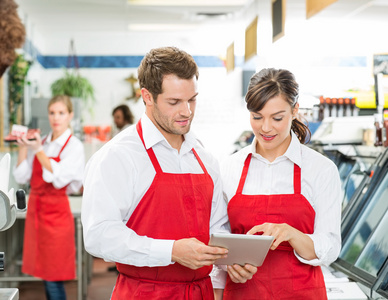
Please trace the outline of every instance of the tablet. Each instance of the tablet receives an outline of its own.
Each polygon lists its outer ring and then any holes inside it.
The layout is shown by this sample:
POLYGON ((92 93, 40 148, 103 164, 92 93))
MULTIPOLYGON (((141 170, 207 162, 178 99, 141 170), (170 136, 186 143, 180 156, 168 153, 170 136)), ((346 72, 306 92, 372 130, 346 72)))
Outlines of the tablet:
POLYGON ((227 258, 218 259, 215 263, 217 265, 228 265, 237 264, 241 265, 250 264, 257 267, 262 265, 272 243, 274 238, 271 236, 238 234, 215 234, 217 233, 211 235, 209 246, 217 246, 229 249, 227 258))

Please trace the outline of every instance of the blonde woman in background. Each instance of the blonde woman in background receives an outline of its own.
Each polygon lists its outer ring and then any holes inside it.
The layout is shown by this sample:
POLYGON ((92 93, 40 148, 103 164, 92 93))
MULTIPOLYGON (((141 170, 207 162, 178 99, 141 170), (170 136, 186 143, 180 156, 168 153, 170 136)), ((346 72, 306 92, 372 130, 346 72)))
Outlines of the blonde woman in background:
POLYGON ((48 300, 66 300, 66 296, 63 281, 75 279, 75 250, 74 221, 67 194, 77 192, 81 189, 85 162, 83 145, 80 140, 71 134, 70 123, 73 117, 73 110, 71 101, 68 96, 56 96, 49 101, 48 108, 48 117, 51 129, 50 133, 42 139, 39 133, 35 133, 35 140, 28 140, 24 137, 17 140, 19 147, 17 166, 13 173, 17 183, 24 184, 29 182, 31 187, 29 196, 27 213, 25 225, 22 272, 39 278, 43 279, 48 300))

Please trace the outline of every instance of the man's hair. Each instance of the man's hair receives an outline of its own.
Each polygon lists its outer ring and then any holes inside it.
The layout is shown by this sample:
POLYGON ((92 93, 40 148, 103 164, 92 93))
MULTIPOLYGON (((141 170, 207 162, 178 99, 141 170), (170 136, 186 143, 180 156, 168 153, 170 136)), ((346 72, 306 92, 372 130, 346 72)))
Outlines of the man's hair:
POLYGON ((133 124, 134 122, 134 117, 131 111, 127 105, 123 104, 124 105, 120 105, 113 109, 112 115, 114 115, 116 111, 122 111, 124 118, 125 121, 129 124, 133 124))
POLYGON ((197 80, 199 75, 198 67, 192 56, 185 52, 175 47, 164 47, 160 48, 156 48, 147 53, 141 62, 138 71, 138 77, 140 88, 144 88, 148 90, 156 101, 157 96, 162 93, 162 83, 165 75, 175 75, 181 79, 191 79, 195 76, 197 80))

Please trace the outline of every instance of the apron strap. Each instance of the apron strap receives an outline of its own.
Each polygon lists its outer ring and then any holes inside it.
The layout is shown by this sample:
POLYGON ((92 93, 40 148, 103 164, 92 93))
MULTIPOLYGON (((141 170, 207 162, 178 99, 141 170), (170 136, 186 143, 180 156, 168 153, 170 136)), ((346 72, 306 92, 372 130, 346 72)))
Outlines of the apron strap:
MULTIPOLYGON (((72 136, 72 134, 70 134, 68 138, 58 154, 58 158, 68 143, 70 139, 72 136)), ((45 142, 48 136, 48 134, 42 141, 42 145, 44 145, 45 142)))
POLYGON ((206 173, 207 175, 207 170, 204 165, 202 161, 197 153, 194 148, 192 148, 192 152, 193 152, 196 158, 202 169, 205 175, 206 173))
MULTIPOLYGON (((238 187, 236 193, 237 194, 241 194, 243 189, 248 172, 249 167, 252 155, 252 153, 249 153, 244 163, 244 165, 238 187)), ((297 194, 301 194, 301 169, 298 165, 294 163, 294 176, 293 180, 294 184, 294 193, 297 194)))
POLYGON ((297 194, 301 194, 301 169, 298 165, 294 163, 294 193, 297 194))
POLYGON ((152 147, 148 149, 146 148, 143 136, 141 121, 142 120, 139 120, 136 126, 137 131, 142 142, 152 163, 156 172, 157 173, 161 173, 163 172, 157 159, 152 147))
MULTIPOLYGON (((154 167, 156 172, 159 173, 163 173, 159 163, 153 150, 152 147, 148 149, 146 148, 143 136, 141 121, 142 120, 139 120, 136 126, 137 131, 141 140, 154 167)), ((207 171, 202 161, 196 151, 192 147, 192 151, 200 165, 205 175, 206 173, 207 175, 207 171)))
POLYGON ((68 138, 60 151, 58 155, 58 158, 68 143, 70 139, 72 136, 72 134, 70 134, 68 138))
POLYGON ((241 177, 239 183, 236 193, 237 194, 241 194, 243 189, 248 172, 249 167, 252 155, 252 153, 249 153, 244 163, 244 167, 243 168, 241 177))

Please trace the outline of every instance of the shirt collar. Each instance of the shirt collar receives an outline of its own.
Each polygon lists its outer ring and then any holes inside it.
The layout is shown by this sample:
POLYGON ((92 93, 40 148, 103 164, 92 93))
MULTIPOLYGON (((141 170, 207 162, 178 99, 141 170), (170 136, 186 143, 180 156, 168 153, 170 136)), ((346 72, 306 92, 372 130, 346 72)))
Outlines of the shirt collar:
MULTIPOLYGON (((149 118, 146 114, 143 114, 141 121, 144 142, 147 150, 148 149, 159 143, 163 143, 164 145, 172 148, 161 132, 157 128, 149 118)), ((181 148, 181 152, 186 149, 190 150, 196 146, 198 141, 194 133, 190 131, 184 135, 184 141, 181 148)))
MULTIPOLYGON (((295 133, 291 130, 291 142, 288 148, 284 154, 280 157, 276 159, 275 162, 281 157, 285 157, 292 161, 294 163, 301 167, 301 160, 302 162, 301 155, 301 145, 295 133)), ((256 136, 253 140, 248 153, 252 153, 253 156, 258 157, 262 159, 264 159, 260 154, 256 153, 256 147, 257 141, 256 136)))
MULTIPOLYGON (((53 142, 61 146, 63 146, 67 140, 68 138, 71 134, 71 130, 69 128, 67 129, 66 129, 64 133, 56 139, 53 142)), ((45 143, 50 143, 52 140, 52 130, 48 135, 46 140, 45 143)))
POLYGON ((289 146, 284 155, 286 157, 296 164, 300 167, 301 167, 302 156, 301 153, 301 145, 299 140, 296 135, 292 130, 291 132, 291 142, 289 146))

